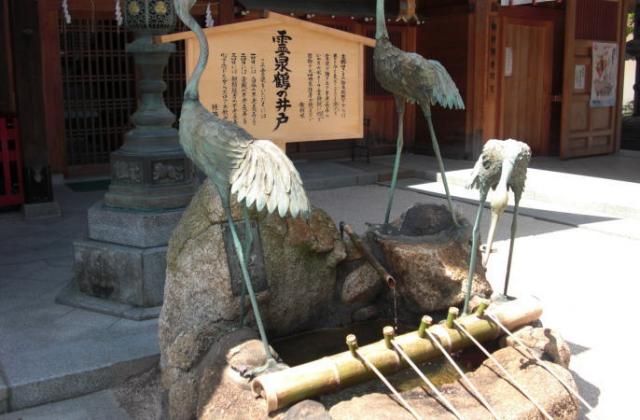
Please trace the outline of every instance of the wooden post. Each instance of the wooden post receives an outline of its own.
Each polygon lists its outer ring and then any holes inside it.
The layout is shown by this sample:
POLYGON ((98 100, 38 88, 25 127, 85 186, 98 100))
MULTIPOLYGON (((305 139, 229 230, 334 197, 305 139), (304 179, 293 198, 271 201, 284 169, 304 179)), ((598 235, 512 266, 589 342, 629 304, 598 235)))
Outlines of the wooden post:
POLYGON ((46 128, 45 132, 46 142, 49 152, 49 162, 53 173, 66 173, 67 167, 64 134, 64 110, 60 48, 59 20, 60 6, 59 2, 43 1, 38 1, 38 9, 40 33, 40 40, 42 47, 41 54, 43 99, 46 112, 44 116, 46 128))
POLYGON ((233 23, 234 19, 234 0, 220 0, 219 7, 219 15, 218 20, 220 25, 225 24, 233 23))
POLYGON ((1 0, 0 3, 0 115, 11 116, 15 115, 16 111, 13 70, 12 52, 11 43, 10 26, 9 0, 1 0))
POLYGON ((18 118, 21 124, 21 141, 24 159, 25 177, 25 216, 30 217, 39 217, 59 214, 58 206, 37 206, 38 210, 33 213, 26 212, 30 204, 48 203, 52 204, 54 199, 53 195, 47 143, 47 124, 46 115, 48 111, 45 106, 43 92, 42 53, 38 12, 38 1, 34 0, 10 1, 11 30, 13 43, 16 97, 18 112, 18 118))
POLYGON ((476 159, 480 154, 487 135, 488 121, 496 117, 490 112, 486 112, 487 89, 490 79, 489 69, 490 13, 495 0, 487 1, 481 1, 471 0, 470 5, 472 12, 469 16, 469 23, 470 27, 468 40, 469 46, 469 53, 467 71, 468 95, 467 104, 468 116, 467 123, 465 151, 466 158, 476 159))

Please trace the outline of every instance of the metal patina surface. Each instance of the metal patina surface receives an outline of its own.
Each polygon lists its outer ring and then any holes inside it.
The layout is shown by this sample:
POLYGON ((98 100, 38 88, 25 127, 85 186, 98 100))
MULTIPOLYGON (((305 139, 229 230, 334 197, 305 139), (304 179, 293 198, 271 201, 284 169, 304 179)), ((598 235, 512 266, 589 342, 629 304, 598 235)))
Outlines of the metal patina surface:
MULTIPOLYGON (((253 238, 251 250, 247 254, 247 266, 248 270, 254 290, 257 293, 268 290, 268 285, 262 244, 257 223, 251 222, 251 229, 253 238)), ((244 285, 242 275, 242 271, 238 257, 233 246, 233 240, 230 228, 228 223, 224 225, 223 234, 229 269, 231 289, 233 296, 242 296, 244 285)), ((246 237, 245 233, 246 225, 241 224, 237 226, 237 232, 239 237, 242 242, 246 242, 246 237)))

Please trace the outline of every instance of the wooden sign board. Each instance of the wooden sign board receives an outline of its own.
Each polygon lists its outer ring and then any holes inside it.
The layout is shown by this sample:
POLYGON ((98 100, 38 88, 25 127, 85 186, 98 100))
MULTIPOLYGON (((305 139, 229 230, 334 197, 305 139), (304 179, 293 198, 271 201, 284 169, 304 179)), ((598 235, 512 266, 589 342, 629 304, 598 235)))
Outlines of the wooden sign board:
MULTIPOLYGON (((374 47, 376 42, 372 39, 270 12, 266 18, 204 29, 210 49, 209 61, 200 83, 200 100, 211 112, 244 128, 256 138, 272 140, 282 148, 289 142, 363 138, 364 64, 364 45, 374 47)), ((200 51, 197 40, 192 32, 157 37, 159 42, 167 42, 185 39, 187 74, 191 75, 196 65, 200 51)))

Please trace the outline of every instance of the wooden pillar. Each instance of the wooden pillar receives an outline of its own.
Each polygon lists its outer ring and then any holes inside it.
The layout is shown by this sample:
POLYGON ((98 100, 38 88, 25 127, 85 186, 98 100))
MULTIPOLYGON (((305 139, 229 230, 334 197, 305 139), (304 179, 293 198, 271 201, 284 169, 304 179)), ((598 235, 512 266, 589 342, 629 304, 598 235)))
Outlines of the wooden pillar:
POLYGON ((13 116, 16 112, 13 72, 11 41, 10 30, 9 0, 0 0, 0 116, 13 116))
POLYGON ((486 109, 489 92, 490 76, 490 66, 489 60, 491 37, 491 24, 490 20, 491 8, 495 5, 495 1, 470 0, 469 5, 472 11, 469 16, 469 55, 467 71, 468 91, 467 110, 467 136, 465 144, 465 157, 475 159, 480 153, 488 132, 491 128, 490 121, 496 117, 486 109))
POLYGON ((219 24, 226 24, 234 22, 234 0, 220 0, 219 7, 219 24))
POLYGON ((43 88, 42 51, 38 13, 38 0, 11 0, 10 4, 11 28, 14 66, 16 101, 21 134, 20 138, 23 152, 25 175, 25 216, 30 217, 39 217, 48 215, 50 209, 52 213, 56 210, 51 206, 38 206, 34 213, 28 213, 27 208, 30 204, 47 203, 54 203, 47 143, 46 107, 44 101, 43 88))
POLYGON ((46 142, 49 152, 49 162, 53 173, 66 174, 67 167, 64 137, 64 110, 62 76, 60 53, 60 40, 59 27, 60 3, 48 1, 38 1, 38 13, 40 33, 42 76, 42 93, 46 111, 44 117, 46 128, 45 132, 46 142))

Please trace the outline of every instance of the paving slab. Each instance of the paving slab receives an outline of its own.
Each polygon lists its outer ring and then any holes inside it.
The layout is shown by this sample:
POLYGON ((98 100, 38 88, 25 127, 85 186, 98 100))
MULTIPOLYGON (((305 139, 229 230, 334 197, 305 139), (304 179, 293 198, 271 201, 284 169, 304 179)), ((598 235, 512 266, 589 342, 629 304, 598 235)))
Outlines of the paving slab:
POLYGON ((48 220, 23 220, 19 214, 3 214, 0 220, 0 232, 4 239, 0 253, 0 407, 7 405, 13 410, 74 397, 115 385, 131 375, 149 368, 158 361, 157 320, 123 324, 119 318, 54 303, 55 297, 71 279, 73 257, 71 244, 73 240, 85 236, 87 229, 87 209, 101 198, 103 192, 74 193, 65 187, 56 187, 55 194, 64 211, 62 217, 48 220))
POLYGON ((80 397, 13 412, 4 415, 0 415, 0 420, 129 420, 130 418, 126 411, 121 408, 112 391, 107 390, 80 397))
MULTIPOLYGON (((640 218, 626 218, 603 211, 591 209, 583 209, 579 206, 572 205, 565 202, 556 203, 544 200, 542 201, 524 196, 520 204, 519 214, 540 220, 593 230, 598 232, 636 239, 640 239, 640 218)), ((420 179, 403 179, 398 182, 398 188, 409 190, 440 198, 446 198, 443 184, 439 182, 426 182, 420 179)), ((479 201, 477 190, 471 190, 455 185, 450 185, 450 193, 455 201, 476 205, 479 201)), ((490 201, 493 194, 491 190, 485 207, 490 209, 490 201)), ((511 203, 505 211, 513 213, 513 206, 511 203)), ((640 213, 640 202, 637 209, 640 213)), ((512 195, 509 202, 513 203, 512 195)), ((380 184, 387 186, 386 182, 380 184)))
POLYGON ((4 378, 4 374, 0 365, 0 414, 7 412, 9 409, 9 388, 4 378))
MULTIPOLYGON (((527 174, 527 182, 523 197, 540 202, 567 206, 576 211, 602 213, 612 216, 640 219, 640 157, 632 156, 609 155, 564 161, 554 158, 534 156, 527 174)), ((407 154, 402 157, 401 168, 424 172, 418 177, 440 182, 441 178, 435 157, 422 155, 407 154)), ((470 182, 474 161, 443 159, 447 174, 447 180, 451 188, 457 187, 464 188, 470 182)), ((392 156, 381 156, 373 159, 378 165, 393 165, 392 156)))

